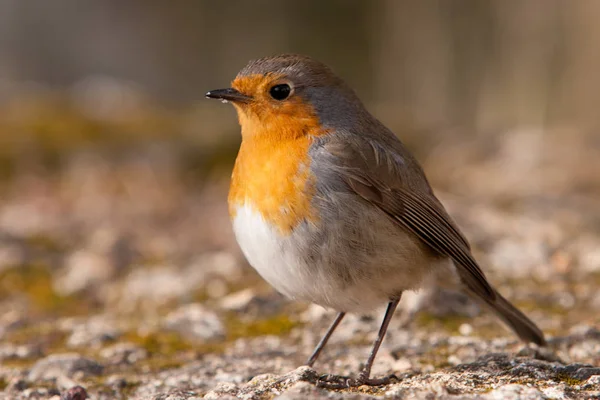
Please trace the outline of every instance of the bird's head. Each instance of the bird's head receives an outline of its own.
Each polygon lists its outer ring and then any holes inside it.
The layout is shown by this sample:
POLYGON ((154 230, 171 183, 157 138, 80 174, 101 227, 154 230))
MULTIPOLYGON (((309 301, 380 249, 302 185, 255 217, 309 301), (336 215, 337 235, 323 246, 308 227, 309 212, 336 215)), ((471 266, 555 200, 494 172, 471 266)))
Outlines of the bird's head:
POLYGON ((264 58, 252 61, 238 73, 230 88, 213 90, 206 93, 206 97, 232 103, 236 108, 244 138, 256 135, 280 135, 284 137, 313 134, 318 130, 322 132, 350 124, 358 117, 365 113, 363 106, 352 90, 326 65, 309 57, 291 54, 264 58))

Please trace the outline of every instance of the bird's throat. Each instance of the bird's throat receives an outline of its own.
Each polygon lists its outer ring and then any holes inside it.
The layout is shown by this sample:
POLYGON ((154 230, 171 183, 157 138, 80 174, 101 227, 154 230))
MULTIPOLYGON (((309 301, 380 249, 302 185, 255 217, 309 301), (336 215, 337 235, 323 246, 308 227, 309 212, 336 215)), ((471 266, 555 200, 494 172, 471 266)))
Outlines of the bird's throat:
POLYGON ((276 140, 266 140, 260 137, 244 138, 237 158, 232 176, 229 197, 229 209, 231 218, 235 218, 237 207, 246 206, 250 207, 262 216, 264 220, 278 230, 282 235, 289 235, 302 221, 315 222, 319 219, 312 207, 312 199, 314 192, 314 178, 310 170, 309 150, 312 138, 308 135, 286 141, 276 140))

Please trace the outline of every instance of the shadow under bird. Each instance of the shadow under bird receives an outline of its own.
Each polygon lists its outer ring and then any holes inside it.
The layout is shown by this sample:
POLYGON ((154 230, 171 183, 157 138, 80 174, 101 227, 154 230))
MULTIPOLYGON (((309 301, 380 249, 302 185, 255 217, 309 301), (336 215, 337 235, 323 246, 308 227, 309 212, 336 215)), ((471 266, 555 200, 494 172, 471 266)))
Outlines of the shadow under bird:
POLYGON ((321 385, 335 387, 386 384, 391 377, 371 378, 370 371, 391 319, 404 291, 420 289, 432 277, 458 280, 468 293, 491 308, 523 341, 544 345, 544 336, 538 327, 491 286, 473 256, 468 242, 434 194, 420 165, 393 133, 368 112, 352 89, 327 66, 309 57, 298 55, 281 55, 252 61, 238 73, 230 88, 208 91, 206 97, 232 103, 237 111, 242 134, 242 141, 232 176, 229 197, 229 211, 237 240, 247 260, 274 288, 289 298, 310 302, 338 311, 337 316, 307 362, 312 367, 333 332, 347 312, 363 312, 387 304, 385 315, 368 360, 358 377, 341 379, 332 375, 321 377, 321 385))

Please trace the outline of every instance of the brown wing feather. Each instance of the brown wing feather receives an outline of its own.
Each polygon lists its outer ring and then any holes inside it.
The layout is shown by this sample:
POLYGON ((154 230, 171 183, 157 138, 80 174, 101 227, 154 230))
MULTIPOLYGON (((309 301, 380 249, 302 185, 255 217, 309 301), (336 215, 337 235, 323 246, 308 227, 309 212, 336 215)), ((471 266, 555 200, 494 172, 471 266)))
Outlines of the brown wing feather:
POLYGON ((536 325, 492 288, 471 253, 469 244, 433 193, 422 170, 416 161, 395 138, 384 138, 387 142, 384 146, 374 138, 370 139, 353 135, 341 140, 330 140, 325 145, 327 152, 335 161, 331 164, 336 174, 342 178, 353 192, 380 209, 402 227, 412 232, 432 249, 452 259, 464 284, 475 297, 487 305, 526 342, 532 342, 542 345, 546 343, 542 332, 536 325))
POLYGON ((471 255, 468 243, 442 210, 437 206, 437 202, 424 196, 402 189, 395 189, 383 188, 374 181, 367 185, 347 174, 346 178, 349 185, 357 194, 376 205, 397 222, 414 233, 422 240, 439 253, 446 255, 454 260, 459 274, 464 283, 474 292, 487 299, 494 301, 496 294, 489 284, 484 274, 471 255))

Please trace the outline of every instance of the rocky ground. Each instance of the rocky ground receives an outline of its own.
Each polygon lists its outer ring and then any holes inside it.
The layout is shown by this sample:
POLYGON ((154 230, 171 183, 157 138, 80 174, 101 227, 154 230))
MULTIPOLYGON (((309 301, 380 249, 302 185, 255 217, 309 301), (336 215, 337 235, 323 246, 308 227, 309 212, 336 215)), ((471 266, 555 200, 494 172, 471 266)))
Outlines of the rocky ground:
POLYGON ((471 240, 478 259, 499 290, 532 317, 549 336, 547 349, 521 345, 494 317, 457 292, 437 288, 404 297, 375 364, 374 376, 393 374, 398 378, 387 386, 332 390, 319 387, 320 374, 355 375, 365 360, 380 323, 382 310, 366 316, 348 316, 343 322, 313 369, 301 366, 335 314, 312 305, 290 303, 272 291, 246 264, 233 240, 226 212, 226 179, 221 171, 199 177, 182 175, 170 159, 151 149, 147 154, 115 160, 90 152, 73 156, 52 172, 28 167, 0 185, 0 399, 99 399, 294 399, 317 398, 539 399, 600 398, 600 157, 598 135, 547 134, 535 131, 517 131, 460 144, 443 139, 422 159, 443 201, 471 240))

